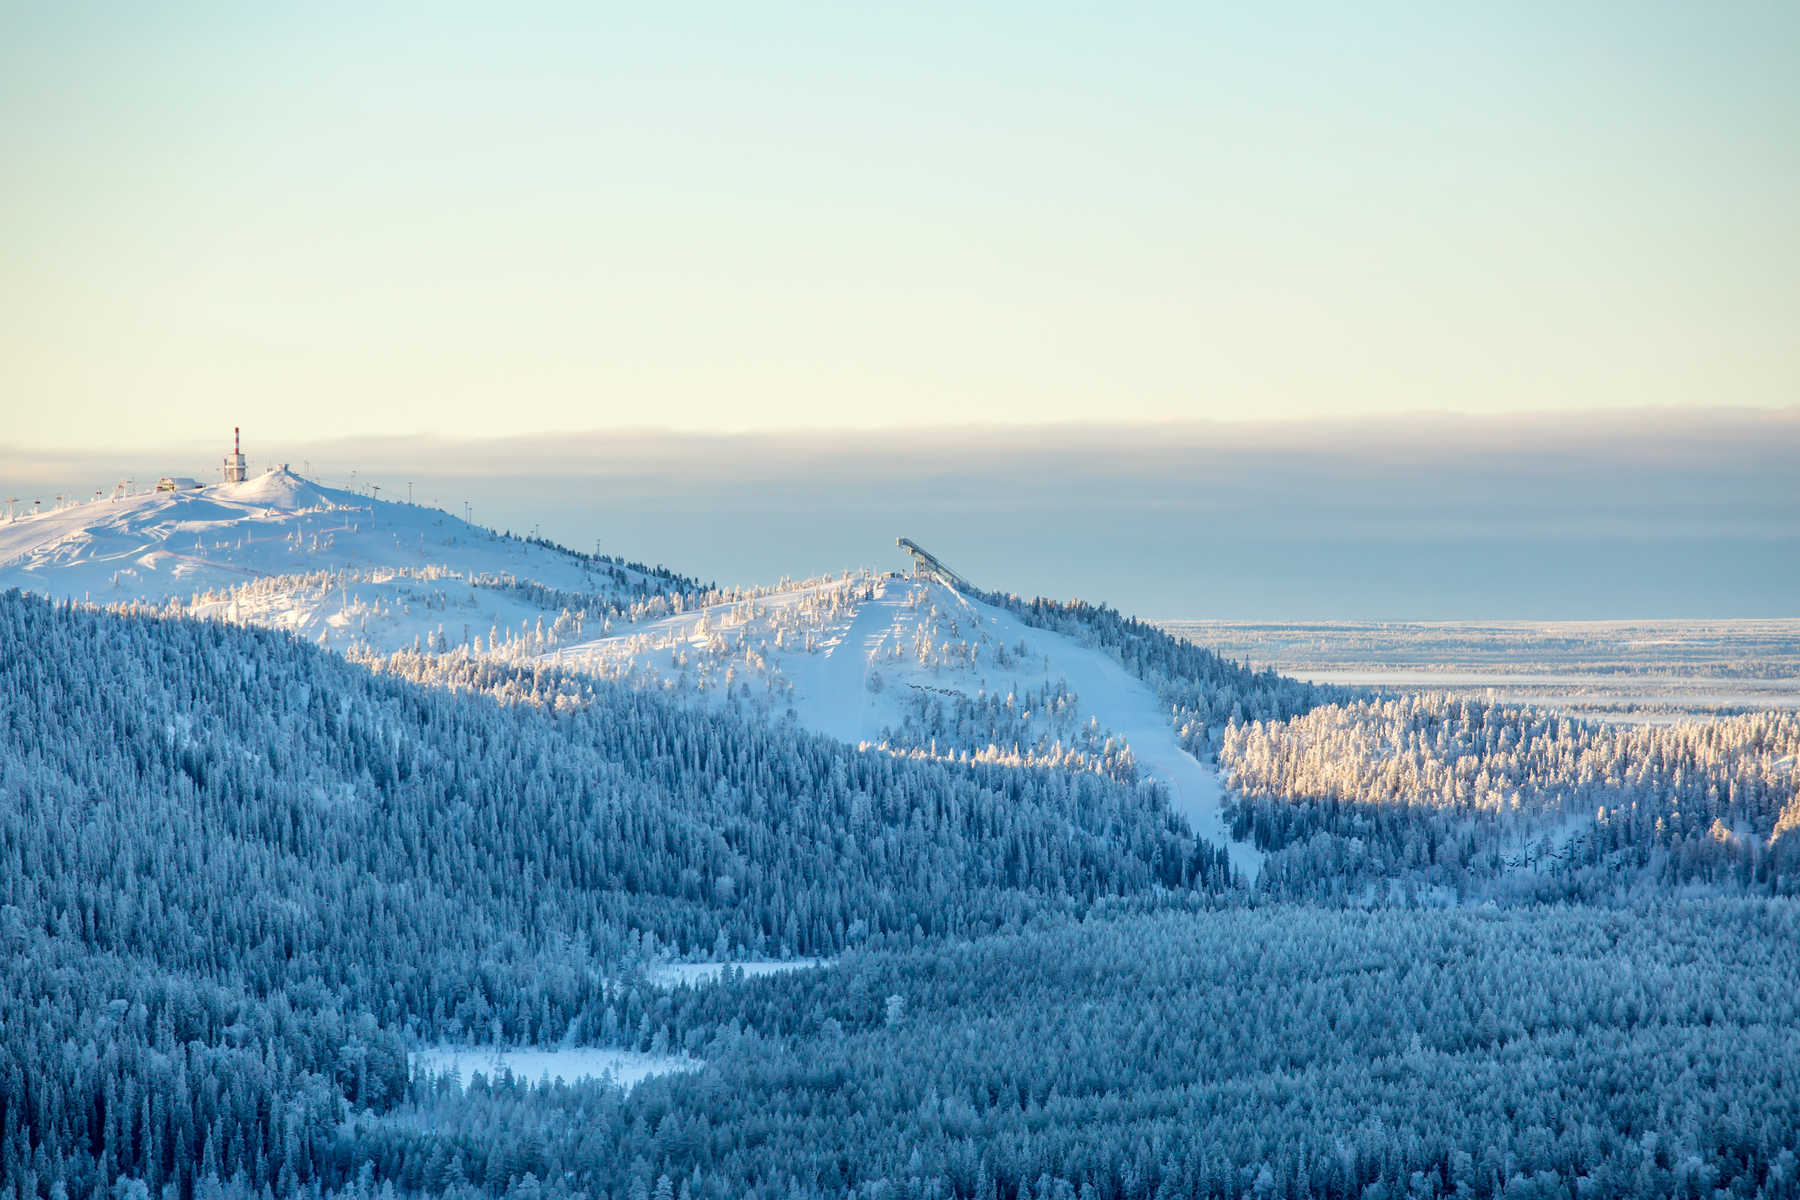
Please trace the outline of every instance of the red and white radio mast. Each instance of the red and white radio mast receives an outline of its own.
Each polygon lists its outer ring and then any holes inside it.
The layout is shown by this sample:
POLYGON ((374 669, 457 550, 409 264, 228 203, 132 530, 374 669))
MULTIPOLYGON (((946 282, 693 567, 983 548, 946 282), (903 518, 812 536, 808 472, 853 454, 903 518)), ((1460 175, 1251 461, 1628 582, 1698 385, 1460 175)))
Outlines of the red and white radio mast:
POLYGON ((234 448, 232 454, 224 458, 223 473, 224 482, 229 483, 244 482, 247 476, 247 471, 245 459, 241 452, 238 427, 234 427, 234 448))

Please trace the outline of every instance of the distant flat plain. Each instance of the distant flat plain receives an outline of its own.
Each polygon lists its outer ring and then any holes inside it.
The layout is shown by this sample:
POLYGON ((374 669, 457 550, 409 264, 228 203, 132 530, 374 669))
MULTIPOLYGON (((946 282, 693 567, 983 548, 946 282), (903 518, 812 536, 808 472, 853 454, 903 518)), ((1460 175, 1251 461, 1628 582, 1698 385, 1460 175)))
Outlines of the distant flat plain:
POLYGON ((1431 691, 1476 696, 1611 721, 1666 722, 1763 710, 1800 708, 1800 618, 1721 620, 1249 623, 1203 620, 1159 621, 1168 632, 1230 657, 1307 680, 1401 692, 1431 691))

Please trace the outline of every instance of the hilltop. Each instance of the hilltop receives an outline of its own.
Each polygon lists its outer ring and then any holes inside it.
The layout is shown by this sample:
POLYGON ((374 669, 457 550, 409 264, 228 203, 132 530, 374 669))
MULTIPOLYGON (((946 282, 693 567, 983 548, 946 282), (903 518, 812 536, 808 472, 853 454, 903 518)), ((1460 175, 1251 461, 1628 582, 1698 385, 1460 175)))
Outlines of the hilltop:
POLYGON ((494 533, 434 508, 373 498, 316 483, 280 466, 246 481, 88 502, 0 524, 0 583, 62 598, 153 600, 187 596, 204 589, 230 587, 247 580, 325 569, 414 571, 447 565, 466 575, 508 574, 556 588, 594 588, 603 578, 659 590, 668 585, 639 571, 603 571, 591 558, 494 533))
POLYGON ((1171 804, 1204 839, 1230 847, 1233 867, 1254 880, 1262 858, 1248 842, 1233 843, 1222 815, 1219 779, 1177 737, 1176 716, 1149 685, 1100 649, 1026 623, 1016 615, 930 578, 866 572, 792 586, 637 623, 547 652, 542 660, 608 677, 748 708, 849 742, 924 757, 972 757, 1023 765, 1056 765, 1157 782, 1168 789, 1171 804))
POLYGON ((359 644, 391 649, 432 637, 454 645, 532 630, 536 622, 588 604, 622 604, 692 585, 689 581, 485 529, 431 507, 378 499, 322 485, 281 466, 243 482, 89 502, 0 524, 0 588, 15 587, 54 598, 117 604, 173 605, 190 615, 221 617, 280 628, 342 649, 359 644))

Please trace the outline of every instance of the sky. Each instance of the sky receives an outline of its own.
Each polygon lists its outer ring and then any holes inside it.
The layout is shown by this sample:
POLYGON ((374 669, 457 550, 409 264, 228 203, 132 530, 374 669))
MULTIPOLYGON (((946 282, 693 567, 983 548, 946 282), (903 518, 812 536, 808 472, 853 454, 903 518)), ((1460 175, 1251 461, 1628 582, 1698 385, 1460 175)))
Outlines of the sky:
POLYGON ((450 439, 655 428, 703 437, 772 431, 1333 421, 1378 414, 1780 409, 1800 398, 1800 4, 1776 3, 1258 4, 615 5, 0 3, 0 443, 45 452, 213 441, 239 423, 266 444, 413 435, 450 439))

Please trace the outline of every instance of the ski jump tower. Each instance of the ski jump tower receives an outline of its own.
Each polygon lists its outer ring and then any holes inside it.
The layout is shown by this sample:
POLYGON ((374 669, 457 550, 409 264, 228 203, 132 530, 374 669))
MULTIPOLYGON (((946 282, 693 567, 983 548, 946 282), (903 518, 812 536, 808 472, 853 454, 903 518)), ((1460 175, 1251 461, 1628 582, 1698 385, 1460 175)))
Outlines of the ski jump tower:
POLYGON ((223 481, 227 483, 240 483, 245 481, 247 477, 246 459, 241 452, 239 437, 239 427, 234 427, 234 448, 232 453, 223 459, 223 481))
POLYGON ((908 538, 902 537, 897 539, 897 546, 907 551, 914 559, 914 577, 933 578, 959 591, 974 592, 978 590, 965 579, 952 570, 934 555, 908 538))

